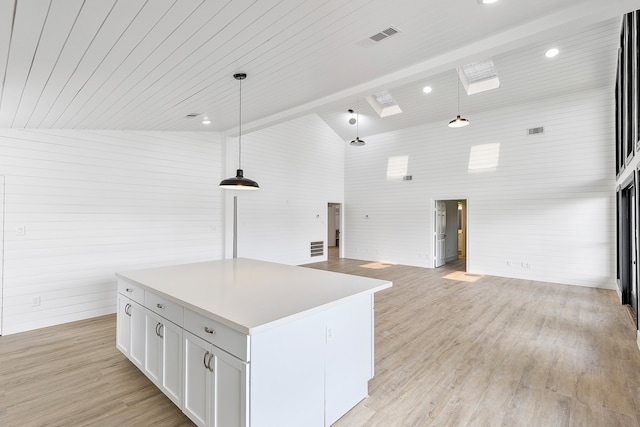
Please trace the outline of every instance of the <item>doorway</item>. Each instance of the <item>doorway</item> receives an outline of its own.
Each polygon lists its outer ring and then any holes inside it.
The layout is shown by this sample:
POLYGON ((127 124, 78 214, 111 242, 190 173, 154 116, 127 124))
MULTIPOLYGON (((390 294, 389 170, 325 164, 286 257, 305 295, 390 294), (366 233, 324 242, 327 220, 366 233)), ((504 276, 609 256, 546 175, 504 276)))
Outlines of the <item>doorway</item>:
POLYGON ((342 221, 341 220, 341 203, 328 203, 327 208, 327 247, 328 259, 335 259, 340 258, 341 228, 342 221))
POLYGON ((434 239, 433 262, 434 268, 440 267, 446 264, 456 263, 456 269, 466 271, 466 262, 468 254, 468 240, 467 219, 468 215, 467 204, 467 199, 442 199, 434 201, 434 239))
POLYGON ((626 305, 632 318, 633 322, 637 330, 638 324, 638 302, 637 257, 637 214, 635 173, 623 184, 621 189, 618 193, 618 205, 619 209, 618 216, 619 232, 618 247, 618 267, 622 304, 626 305))

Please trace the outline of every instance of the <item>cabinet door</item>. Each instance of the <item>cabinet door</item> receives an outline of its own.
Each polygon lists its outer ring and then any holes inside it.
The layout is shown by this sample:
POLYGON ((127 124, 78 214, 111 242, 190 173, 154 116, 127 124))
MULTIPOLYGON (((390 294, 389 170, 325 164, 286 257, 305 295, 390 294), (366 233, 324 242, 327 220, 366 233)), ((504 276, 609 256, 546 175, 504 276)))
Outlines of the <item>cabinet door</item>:
POLYGON ((131 343, 131 327, 130 306, 131 308, 130 300, 122 295, 118 294, 117 299, 117 334, 116 345, 119 350, 129 358, 130 357, 131 343))
POLYGON ((131 308, 130 307, 131 332, 131 343, 130 360, 140 368, 144 370, 144 364, 146 341, 146 321, 145 308, 130 300, 131 308))
POLYGON ((248 388, 247 363, 244 362, 213 346, 212 350, 214 357, 211 362, 213 370, 214 392, 212 414, 213 426, 218 427, 224 427, 229 426, 233 427, 246 426, 247 414, 247 392, 248 388))
POLYGON ((162 381, 161 377, 162 369, 162 353, 163 347, 162 330, 162 324, 161 317, 147 310, 145 317, 146 331, 145 335, 146 343, 145 349, 144 370, 145 374, 160 388, 162 381))
POLYGON ((203 427, 211 425, 212 379, 209 362, 212 356, 210 349, 213 346, 202 339, 184 330, 183 335, 184 363, 184 392, 183 411, 193 422, 199 426, 203 427))
POLYGON ((182 344, 182 337, 183 333, 182 329, 170 321, 164 320, 160 329, 162 340, 162 353, 161 388, 170 399, 179 407, 182 405, 182 378, 183 366, 182 359, 183 353, 182 344))
POLYGON ((145 362, 145 373, 176 405, 181 406, 182 374, 182 329, 166 319, 146 309, 146 339, 145 362))

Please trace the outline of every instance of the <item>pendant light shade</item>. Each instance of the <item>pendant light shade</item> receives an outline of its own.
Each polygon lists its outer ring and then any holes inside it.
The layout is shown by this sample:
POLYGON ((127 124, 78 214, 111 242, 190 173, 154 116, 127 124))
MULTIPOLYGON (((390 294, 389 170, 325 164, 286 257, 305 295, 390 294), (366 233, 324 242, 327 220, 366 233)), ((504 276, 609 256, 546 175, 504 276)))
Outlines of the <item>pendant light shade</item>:
POLYGON ((240 97, 239 120, 239 132, 238 136, 239 148, 239 159, 237 172, 235 177, 225 179, 220 182, 219 187, 224 189, 239 190, 258 190, 259 186, 258 183, 250 179, 244 177, 242 168, 241 167, 241 146, 242 124, 242 91, 241 89, 242 81, 248 76, 244 73, 238 73, 233 75, 234 78, 240 82, 240 97))
POLYGON ((467 119, 463 118, 462 119, 460 115, 457 115, 456 119, 453 120, 449 122, 448 126, 452 128, 464 127, 465 126, 469 125, 470 123, 467 119))
POLYGON ((460 83, 456 72, 457 94, 457 117, 453 120, 450 121, 448 125, 451 128, 457 128, 464 127, 470 124, 469 120, 465 119, 467 118, 462 118, 459 113, 459 89, 460 83))
MULTIPOLYGON (((356 116, 355 120, 356 128, 356 138, 350 142, 350 145, 355 146, 363 146, 365 145, 365 141, 359 138, 358 133, 359 119, 358 110, 358 106, 357 104, 356 111, 356 116)), ((350 113, 353 110, 349 110, 350 113)))

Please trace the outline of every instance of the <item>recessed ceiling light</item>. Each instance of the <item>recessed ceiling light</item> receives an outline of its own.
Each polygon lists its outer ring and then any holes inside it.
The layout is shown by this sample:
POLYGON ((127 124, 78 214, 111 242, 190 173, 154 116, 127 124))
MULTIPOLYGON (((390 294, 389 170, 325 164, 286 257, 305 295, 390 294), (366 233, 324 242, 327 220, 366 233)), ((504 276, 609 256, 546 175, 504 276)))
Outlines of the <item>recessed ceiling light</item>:
POLYGON ((203 124, 207 125, 211 123, 211 120, 206 117, 202 120, 202 124, 203 124))
POLYGON ((499 0, 478 0, 478 3, 481 4, 491 4, 496 2, 499 0))
POLYGON ((557 56, 559 52, 560 51, 556 48, 553 48, 546 51, 545 55, 547 58, 551 58, 557 56))
POLYGON ((432 88, 430 86, 426 86, 423 88, 423 92, 427 94, 432 92, 432 88))

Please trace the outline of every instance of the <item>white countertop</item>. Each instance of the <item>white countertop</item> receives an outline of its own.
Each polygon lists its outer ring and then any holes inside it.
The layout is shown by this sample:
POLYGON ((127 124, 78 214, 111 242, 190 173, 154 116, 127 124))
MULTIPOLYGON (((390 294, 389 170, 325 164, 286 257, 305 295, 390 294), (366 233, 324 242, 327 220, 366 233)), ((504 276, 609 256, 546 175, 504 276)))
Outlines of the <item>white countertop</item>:
POLYGON ((241 258, 179 265, 116 273, 117 277, 142 286, 248 335, 253 335, 281 324, 333 306, 356 296, 370 294, 391 287, 393 282, 313 269, 241 258))

